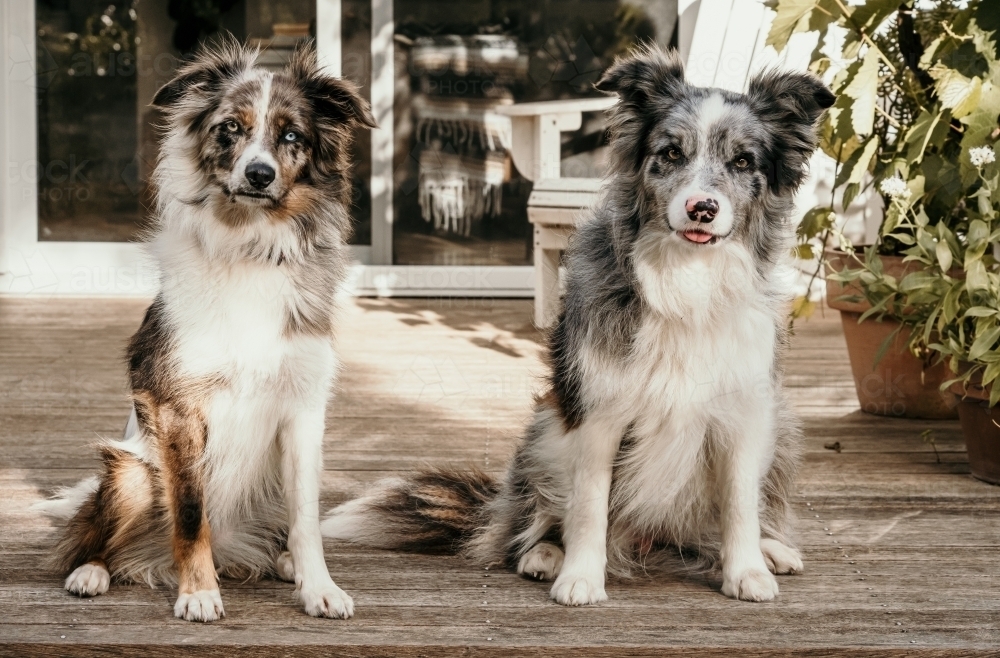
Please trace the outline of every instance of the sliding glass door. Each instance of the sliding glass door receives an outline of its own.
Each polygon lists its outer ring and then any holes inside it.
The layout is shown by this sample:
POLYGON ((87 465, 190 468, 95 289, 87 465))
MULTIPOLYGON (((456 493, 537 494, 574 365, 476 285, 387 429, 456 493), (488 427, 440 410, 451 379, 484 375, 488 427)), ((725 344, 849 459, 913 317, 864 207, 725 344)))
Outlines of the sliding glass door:
MULTIPOLYGON (((227 31, 261 50, 260 64, 273 68, 282 68, 298 43, 316 34, 316 0, 115 0, 35 0, 37 77, 38 240, 43 241, 125 242, 137 240, 148 221, 152 198, 150 175, 157 156, 157 111, 149 105, 158 87, 168 80, 180 62, 205 41, 227 31)), ((351 39, 368 41, 371 14, 368 3, 344 2, 348 17, 343 22, 351 39)), ((355 173, 356 199, 367 198, 369 173, 362 150, 355 173)), ((355 206, 358 222, 357 241, 370 241, 370 209, 362 202, 355 206)), ((365 132, 360 143, 364 147, 368 136, 365 132)))
MULTIPOLYGON (((677 9, 664 2, 625 3, 614 0, 395 0, 393 4, 395 65, 393 143, 393 192, 392 263, 399 265, 515 266, 532 264, 532 230, 525 210, 532 184, 511 164, 511 120, 497 109, 515 103, 599 96, 592 85, 614 58, 642 40, 670 41, 677 9)), ((602 177, 606 158, 604 115, 587 115, 579 132, 564 135, 562 176, 602 177)))
MULTIPOLYGON (((0 146, 8 161, 8 176, 0 185, 0 291, 49 291, 65 293, 152 294, 158 275, 144 259, 138 242, 149 223, 153 197, 150 176, 156 161, 159 117, 149 103, 156 91, 200 44, 226 31, 260 48, 262 65, 279 68, 303 39, 315 38, 322 64, 356 83, 371 104, 380 129, 358 132, 353 155, 354 290, 360 294, 531 295, 532 236, 525 209, 532 185, 511 162, 511 120, 497 109, 513 104, 595 96, 592 84, 613 58, 641 40, 671 43, 677 14, 674 0, 106 0, 6 0, 0 18, 9 65, 0 74, 0 88, 7 111, 0 146)), ((602 176, 606 154, 604 116, 586 113, 580 130, 563 135, 561 176, 602 176)))

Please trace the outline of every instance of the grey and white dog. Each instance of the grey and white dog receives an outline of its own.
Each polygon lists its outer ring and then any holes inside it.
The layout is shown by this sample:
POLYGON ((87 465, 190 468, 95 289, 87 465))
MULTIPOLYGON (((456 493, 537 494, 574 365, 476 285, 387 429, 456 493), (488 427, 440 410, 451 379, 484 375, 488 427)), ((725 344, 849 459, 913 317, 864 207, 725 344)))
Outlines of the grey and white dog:
POLYGON ((788 500, 797 462, 798 429, 783 392, 781 360, 785 349, 792 200, 816 145, 816 122, 835 97, 811 74, 769 71, 753 78, 746 95, 689 85, 677 54, 647 47, 613 64, 596 86, 621 98, 611 116, 611 171, 601 203, 578 231, 567 254, 564 310, 549 338, 550 389, 536 403, 534 417, 501 483, 479 472, 434 471, 377 485, 365 496, 334 509, 323 525, 324 535, 388 548, 463 552, 486 562, 503 561, 524 574, 554 581, 550 596, 564 605, 604 602, 606 571, 622 574, 656 547, 672 546, 721 563, 723 594, 746 601, 767 601, 779 594, 775 575, 802 571, 800 555, 790 544, 788 500))

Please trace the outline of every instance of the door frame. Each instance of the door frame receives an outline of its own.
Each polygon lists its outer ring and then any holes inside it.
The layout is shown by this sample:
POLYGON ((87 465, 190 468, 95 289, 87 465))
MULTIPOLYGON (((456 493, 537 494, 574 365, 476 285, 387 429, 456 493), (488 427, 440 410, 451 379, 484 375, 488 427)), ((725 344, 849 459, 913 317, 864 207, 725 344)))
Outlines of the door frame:
MULTIPOLYGON (((36 69, 34 0, 6 0, 0 4, 0 52, 6 57, 0 73, 0 154, 5 166, 0 178, 0 294, 41 295, 153 296, 158 288, 158 271, 139 243, 43 241, 38 239, 36 69)), ((392 180, 394 75, 393 64, 393 0, 372 0, 371 74, 372 104, 375 117, 385 129, 372 130, 372 244, 352 247, 354 261, 348 286, 353 294, 388 296, 471 296, 530 297, 533 293, 533 267, 527 266, 392 266, 393 188, 392 180)), ((341 40, 341 0, 316 0, 318 58, 332 74, 340 76, 342 63, 341 40)))

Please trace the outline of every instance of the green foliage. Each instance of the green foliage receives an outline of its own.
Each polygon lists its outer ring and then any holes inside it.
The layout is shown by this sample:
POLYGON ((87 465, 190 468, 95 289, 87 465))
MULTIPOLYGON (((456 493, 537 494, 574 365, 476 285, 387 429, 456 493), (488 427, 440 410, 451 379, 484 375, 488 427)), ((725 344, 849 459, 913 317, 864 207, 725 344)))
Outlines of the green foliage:
MULTIPOLYGON (((1000 145, 1000 14, 994 0, 940 0, 915 7, 914 0, 872 0, 850 7, 845 0, 775 0, 776 17, 767 42, 780 51, 794 33, 819 30, 821 46, 834 29, 845 31, 840 69, 832 78, 831 88, 839 97, 821 125, 821 148, 838 162, 834 189, 843 191, 843 208, 867 186, 878 184, 886 206, 878 242, 859 252, 837 231, 832 201, 809 211, 798 231, 797 257, 821 259, 815 244, 837 238, 842 248, 854 254, 855 266, 831 276, 841 282, 856 282, 871 308, 863 317, 893 316, 909 329, 909 346, 914 355, 946 360, 961 381, 975 376, 991 389, 991 404, 1000 400, 1000 385, 990 386, 1000 375, 1000 174, 997 163, 987 161, 1000 145), (881 256, 901 255, 910 268, 900 281, 884 272, 881 256)), ((834 63, 816 48, 811 69, 822 76, 834 63)))

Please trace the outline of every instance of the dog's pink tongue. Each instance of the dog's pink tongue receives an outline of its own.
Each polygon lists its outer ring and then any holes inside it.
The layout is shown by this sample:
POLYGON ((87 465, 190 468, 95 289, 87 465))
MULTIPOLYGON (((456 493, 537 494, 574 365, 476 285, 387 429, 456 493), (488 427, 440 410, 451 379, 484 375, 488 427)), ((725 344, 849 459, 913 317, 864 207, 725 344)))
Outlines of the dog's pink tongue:
POLYGON ((698 243, 705 243, 711 240, 713 236, 710 234, 699 231, 695 231, 686 231, 682 234, 687 240, 698 243))

